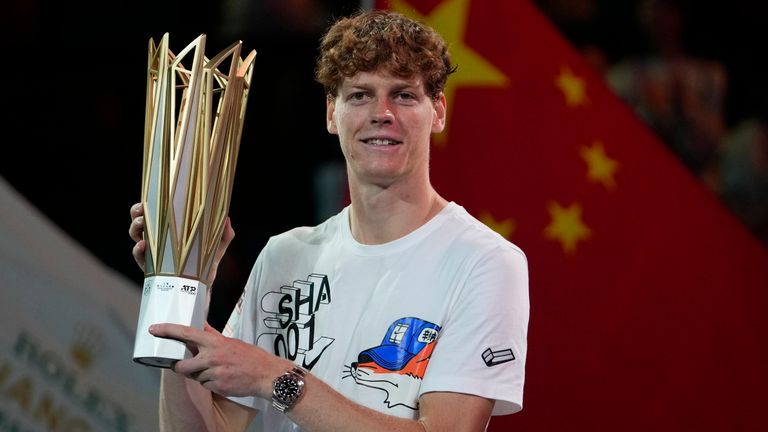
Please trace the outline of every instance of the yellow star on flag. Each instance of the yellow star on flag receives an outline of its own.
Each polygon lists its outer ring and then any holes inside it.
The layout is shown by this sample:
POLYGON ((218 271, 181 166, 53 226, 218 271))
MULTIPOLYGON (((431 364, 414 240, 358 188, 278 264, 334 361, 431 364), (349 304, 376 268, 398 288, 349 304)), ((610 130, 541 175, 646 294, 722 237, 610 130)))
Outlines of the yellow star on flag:
POLYGON ((547 206, 551 219, 550 224, 546 227, 544 232, 546 237, 560 242, 566 254, 571 254, 575 251, 577 243, 590 237, 592 231, 582 222, 581 215, 581 207, 577 202, 564 209, 559 203, 552 201, 547 206))
POLYGON ((442 133, 433 135, 433 141, 438 145, 445 144, 454 98, 455 90, 459 87, 471 86, 478 87, 501 87, 507 85, 507 78, 503 73, 464 43, 464 36, 470 0, 446 0, 434 9, 429 16, 422 16, 409 4, 403 0, 392 0, 390 4, 391 10, 395 11, 425 24, 433 28, 444 38, 448 45, 452 64, 457 66, 457 70, 448 79, 444 92, 447 101, 446 126, 442 133))
POLYGON ((511 235, 515 231, 516 225, 513 219, 506 219, 497 221, 494 217, 490 212, 487 211, 482 213, 479 220, 494 231, 498 233, 506 239, 510 239, 511 235))
POLYGON ((588 179, 593 182, 597 182, 601 183, 609 190, 613 190, 616 185, 614 176, 619 166, 618 162, 606 155, 603 147, 603 143, 599 140, 594 140, 591 147, 583 146, 580 150, 580 154, 587 164, 588 168, 588 179))
POLYGON ((567 106, 574 107, 588 104, 588 98, 586 92, 586 83, 584 79, 574 74, 569 67, 566 66, 561 68, 559 75, 555 79, 556 86, 563 92, 567 106))

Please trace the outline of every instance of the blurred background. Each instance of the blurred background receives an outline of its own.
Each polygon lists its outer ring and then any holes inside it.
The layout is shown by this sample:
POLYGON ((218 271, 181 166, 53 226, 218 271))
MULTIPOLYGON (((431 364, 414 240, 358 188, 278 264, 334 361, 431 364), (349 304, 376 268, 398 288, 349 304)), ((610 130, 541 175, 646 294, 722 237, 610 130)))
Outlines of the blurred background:
MULTIPOLYGON (((78 1, 8 0, 0 17, 4 54, 3 154, 0 158, 0 176, 65 233, 138 290, 144 277, 131 256, 129 207, 140 199, 148 41, 170 33, 170 49, 176 53, 202 33, 207 35, 206 53, 216 53, 240 39, 245 51, 258 50, 230 209, 236 238, 225 257, 216 282, 209 320, 215 328, 222 328, 243 287, 255 258, 270 236, 296 226, 317 224, 344 205, 343 161, 336 138, 326 133, 324 91, 312 80, 319 38, 330 21, 359 9, 359 1, 304 0, 148 1, 78 1)), ((684 258, 648 253, 648 248, 622 247, 655 228, 634 226, 634 213, 615 218, 605 193, 588 204, 596 221, 602 218, 603 237, 584 244, 583 254, 569 255, 535 231, 536 240, 545 246, 523 245, 532 258, 533 302, 540 312, 532 322, 531 405, 523 413, 539 423, 554 409, 567 421, 579 414, 586 431, 600 423, 588 402, 636 410, 611 392, 643 401, 652 393, 656 406, 644 419, 653 425, 654 413, 685 425, 696 423, 718 430, 754 430, 726 426, 667 403, 692 392, 719 408, 723 394, 748 425, 765 424, 764 414, 744 414, 764 399, 765 365, 765 252, 736 232, 733 244, 749 245, 741 255, 725 247, 709 252, 733 258, 705 275, 693 249, 703 250, 712 232, 690 232, 720 220, 715 211, 692 213, 708 221, 695 226, 684 216, 673 218, 690 201, 663 210, 650 206, 642 216, 666 225, 647 243, 672 245, 684 258), (567 390, 582 392, 582 379, 601 384, 579 405, 567 390), (728 370, 702 381, 698 373, 711 367, 703 359, 728 370), (548 286, 544 282, 552 265, 562 271, 562 279, 548 286), (725 368, 716 351, 735 353, 725 368), (553 255, 555 261, 535 261, 542 250, 553 255), (660 347, 654 361, 648 366, 648 351, 660 347), (722 392, 712 398, 697 386, 722 392), (560 406, 551 388, 563 390, 560 406), (644 392, 624 385, 628 378, 644 392), (674 232, 693 225, 682 237, 674 232)), ((768 246, 768 89, 762 43, 768 39, 765 21, 768 4, 743 0, 700 2, 689 0, 537 0, 532 2, 575 48, 584 61, 652 132, 705 190, 723 204, 762 246, 768 246)), ((55 347, 56 334, 46 343, 34 344, 23 321, 0 357, 0 372, 34 370, 31 347, 55 347)), ((28 282, 10 279, 2 301, 28 282)), ((26 299, 17 312, 31 315, 37 300, 26 299)), ((25 411, 24 398, 4 398, 10 407, 25 411)), ((662 165, 642 167, 650 180, 662 165)), ((622 198, 635 199, 639 190, 629 186, 622 198)), ((734 227, 726 223, 718 240, 728 238, 734 227)), ((26 240, 4 246, 8 249, 25 250, 26 240)), ((623 160, 627 182, 634 161, 623 160)), ((431 8, 439 0, 410 1, 431 8)), ((86 341, 84 353, 93 353, 97 344, 86 341)), ((692 399, 686 410, 699 409, 701 401, 692 399)), ((123 320, 130 321, 136 313, 128 307, 123 320)), ((132 329, 121 327, 129 346, 132 329)), ((644 199, 665 195, 654 188, 644 199)), ((0 405, 0 430, 7 426, 0 405)), ((625 411, 614 410, 614 417, 625 419, 625 411)), ((0 373, 0 386, 11 383, 0 373)), ((626 148, 646 142, 639 138, 626 148)), ((32 251, 46 247, 38 241, 32 251)), ((537 223, 546 220, 542 209, 537 223)))
MULTIPOLYGON (((208 34, 207 52, 217 52, 236 40, 243 40, 244 50, 258 50, 230 213, 237 236, 224 262, 212 310, 212 322, 219 326, 238 295, 255 257, 269 236, 295 226, 315 224, 340 207, 338 188, 342 158, 335 139, 325 131, 323 90, 312 79, 318 39, 330 20, 358 9, 359 1, 283 0, 58 2, 35 0, 6 1, 2 15, 7 77, 4 151, 0 163, 0 175, 61 227, 105 263, 138 283, 144 278, 130 256, 132 244, 127 235, 129 206, 139 199, 141 172, 147 43, 169 31, 172 50, 180 50, 201 33, 208 34)), ((710 190, 717 194, 760 240, 768 245, 768 86, 765 82, 765 60, 758 45, 768 37, 762 18, 768 10, 766 4, 746 1, 632 0, 539 0, 535 2, 608 83, 710 190)))

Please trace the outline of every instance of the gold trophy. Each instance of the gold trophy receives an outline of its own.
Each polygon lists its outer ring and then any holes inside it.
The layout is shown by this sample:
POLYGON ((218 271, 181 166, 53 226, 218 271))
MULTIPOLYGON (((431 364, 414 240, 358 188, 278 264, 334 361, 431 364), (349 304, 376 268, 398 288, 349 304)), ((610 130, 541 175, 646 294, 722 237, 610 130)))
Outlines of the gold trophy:
POLYGON ((169 50, 169 34, 165 33, 158 46, 151 38, 149 44, 142 186, 141 198, 144 209, 146 252, 145 278, 134 349, 133 360, 144 365, 169 368, 175 361, 191 357, 184 344, 178 341, 153 337, 147 330, 154 323, 175 323, 202 329, 206 317, 209 293, 206 283, 223 231, 229 207, 247 100, 256 52, 252 51, 245 59, 240 59, 241 41, 234 43, 211 59, 204 56, 206 36, 202 34, 177 55, 169 50), (228 74, 219 71, 227 66, 228 74))

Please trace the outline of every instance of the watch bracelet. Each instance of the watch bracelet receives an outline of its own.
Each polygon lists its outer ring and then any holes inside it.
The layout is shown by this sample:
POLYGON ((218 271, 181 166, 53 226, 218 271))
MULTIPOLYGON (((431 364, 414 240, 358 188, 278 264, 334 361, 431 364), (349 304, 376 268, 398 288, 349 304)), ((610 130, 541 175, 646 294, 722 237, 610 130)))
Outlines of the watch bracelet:
POLYGON ((287 371, 276 378, 273 382, 272 406, 279 411, 284 413, 293 407, 303 393, 305 384, 304 378, 309 372, 309 371, 299 366, 294 366, 291 370, 287 371), (276 388, 278 381, 287 376, 293 376, 300 382, 300 386, 298 390, 298 393, 294 399, 287 403, 279 400, 276 394, 276 388))

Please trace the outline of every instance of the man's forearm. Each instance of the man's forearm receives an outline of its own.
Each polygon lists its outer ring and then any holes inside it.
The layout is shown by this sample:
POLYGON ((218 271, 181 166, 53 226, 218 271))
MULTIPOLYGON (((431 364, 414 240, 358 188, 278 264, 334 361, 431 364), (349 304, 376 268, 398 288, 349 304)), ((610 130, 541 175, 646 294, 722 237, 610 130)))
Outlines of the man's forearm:
POLYGON ((198 382, 190 380, 169 370, 163 370, 161 377, 159 410, 160 418, 160 432, 198 432, 216 431, 216 419, 212 393, 203 387, 198 382))
POLYGON ((355 431, 406 431, 421 432, 425 430, 416 421, 399 418, 381 413, 359 405, 347 399, 315 377, 308 378, 305 393, 293 409, 288 412, 289 417, 304 430, 316 432, 332 431, 336 432, 355 431))
POLYGON ((403 432, 448 431, 457 432, 484 431, 490 417, 493 406, 493 401, 479 397, 456 393, 430 393, 421 398, 421 414, 419 420, 404 419, 373 410, 358 404, 348 399, 317 378, 308 375, 305 394, 287 415, 304 430, 314 432, 355 432, 359 431, 374 432, 403 432))

